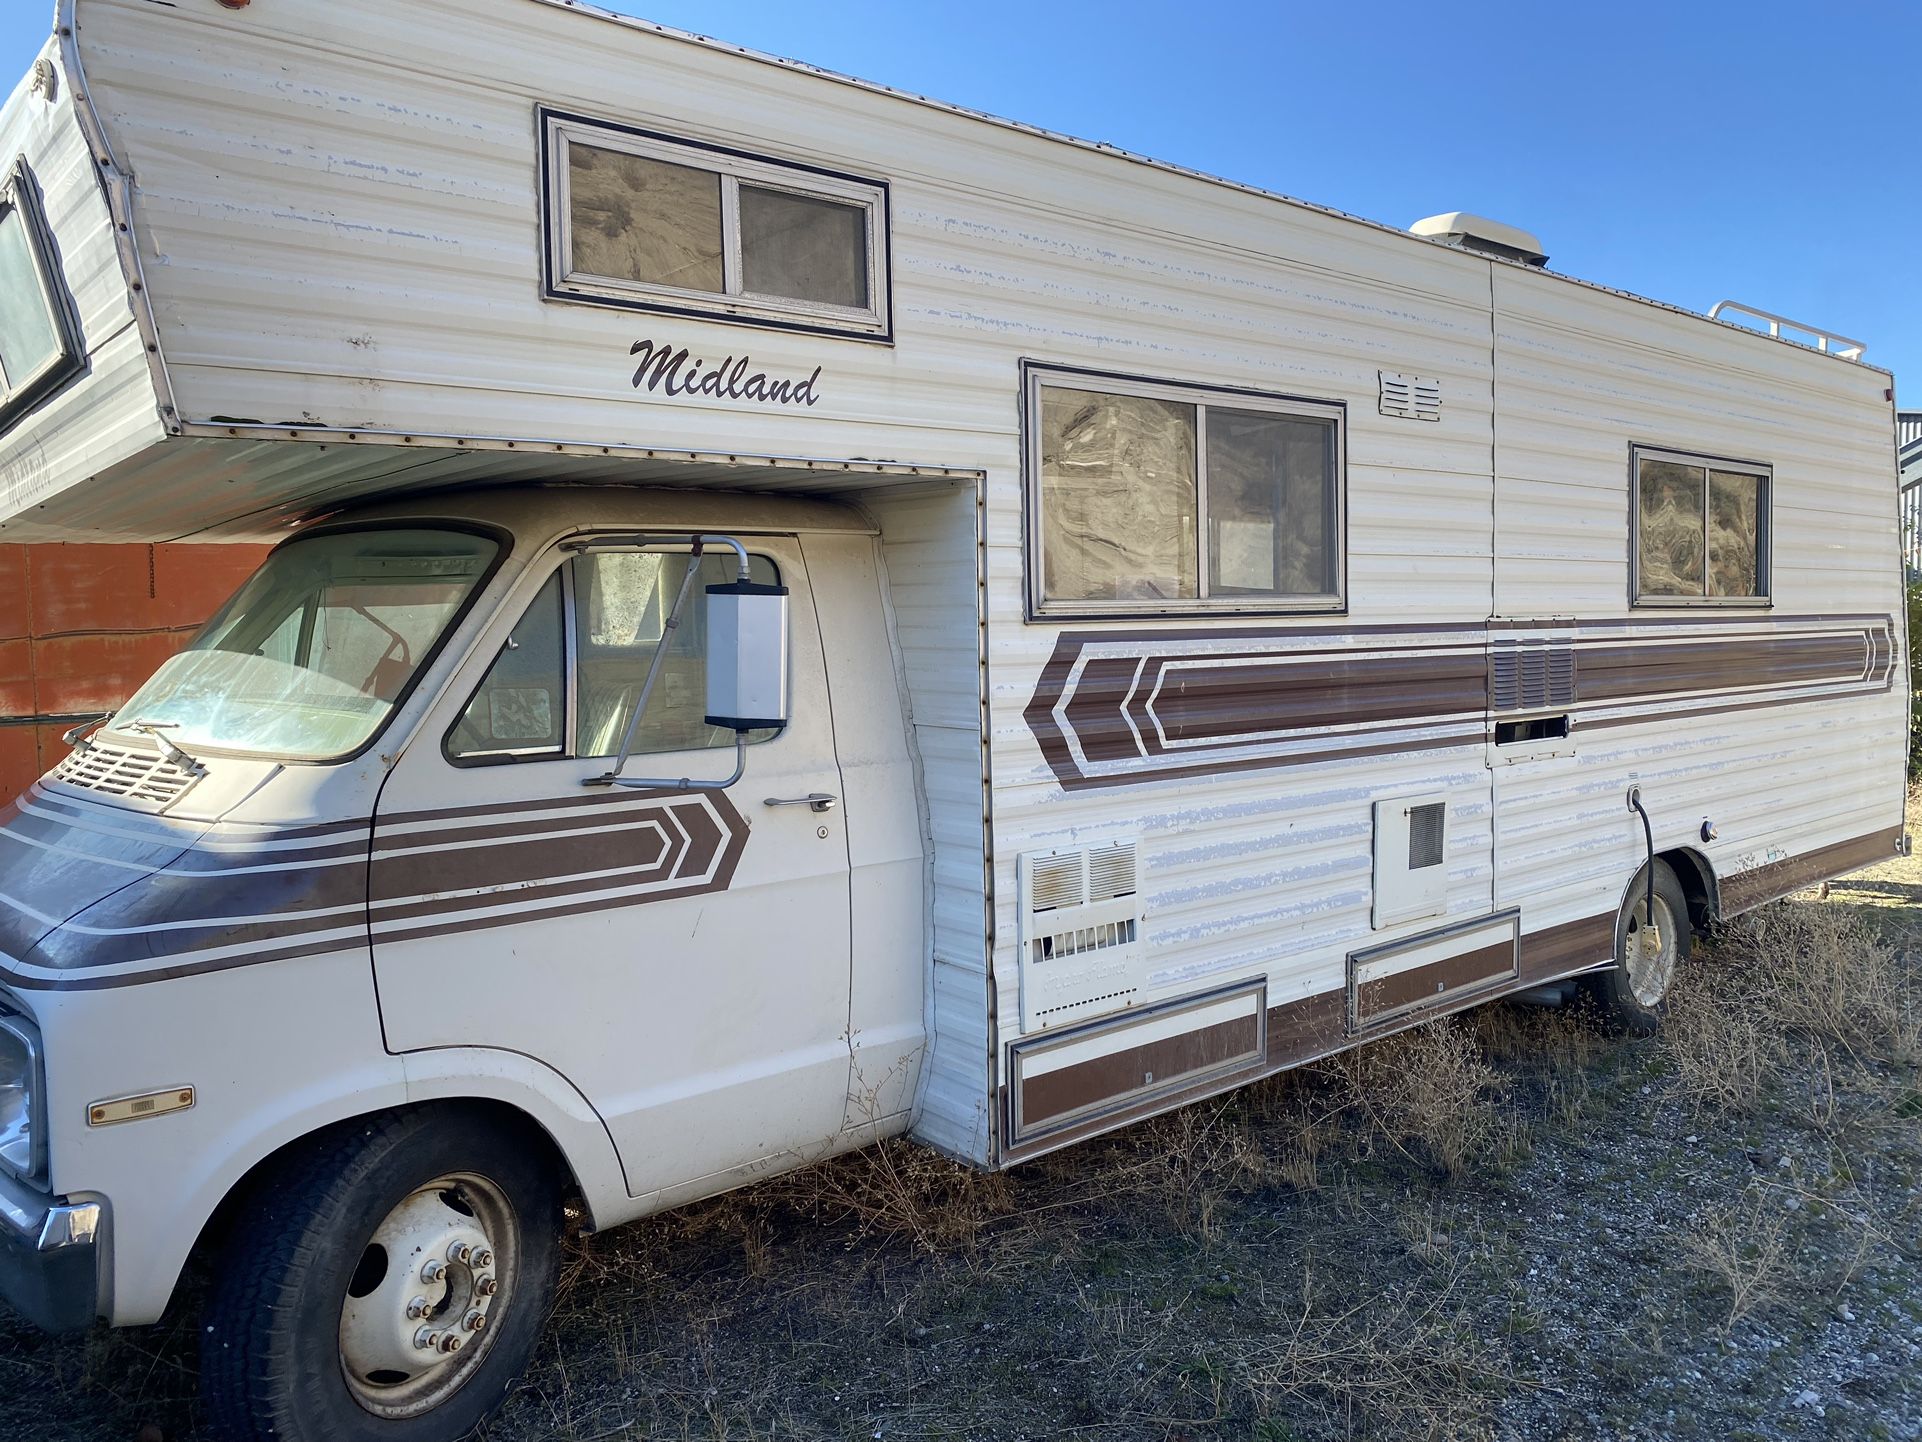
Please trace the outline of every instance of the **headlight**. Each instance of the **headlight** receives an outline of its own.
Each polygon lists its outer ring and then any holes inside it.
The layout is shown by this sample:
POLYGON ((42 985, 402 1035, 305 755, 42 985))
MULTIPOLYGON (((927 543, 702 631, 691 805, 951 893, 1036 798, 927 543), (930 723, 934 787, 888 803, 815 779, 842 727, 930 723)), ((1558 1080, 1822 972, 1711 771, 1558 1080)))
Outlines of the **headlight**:
POLYGON ((40 1100, 40 1055, 38 1034, 25 1019, 0 1011, 0 1167, 22 1180, 38 1179, 44 1167, 44 1131, 38 1112, 40 1100))

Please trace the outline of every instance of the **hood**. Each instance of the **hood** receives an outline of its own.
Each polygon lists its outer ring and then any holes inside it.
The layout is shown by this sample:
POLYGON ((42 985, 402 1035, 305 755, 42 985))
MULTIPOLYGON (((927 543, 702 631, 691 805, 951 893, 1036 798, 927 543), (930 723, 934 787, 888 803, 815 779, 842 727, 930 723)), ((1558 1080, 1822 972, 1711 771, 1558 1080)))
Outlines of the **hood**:
POLYGON ((290 826, 180 820, 82 800, 37 785, 0 814, 0 980, 28 989, 87 989, 173 977, 365 944, 369 821, 363 818, 290 826))
POLYGON ((51 792, 37 784, 0 812, 0 955, 24 959, 50 930, 118 890, 165 867, 195 843, 208 829, 208 823, 179 821, 51 792))

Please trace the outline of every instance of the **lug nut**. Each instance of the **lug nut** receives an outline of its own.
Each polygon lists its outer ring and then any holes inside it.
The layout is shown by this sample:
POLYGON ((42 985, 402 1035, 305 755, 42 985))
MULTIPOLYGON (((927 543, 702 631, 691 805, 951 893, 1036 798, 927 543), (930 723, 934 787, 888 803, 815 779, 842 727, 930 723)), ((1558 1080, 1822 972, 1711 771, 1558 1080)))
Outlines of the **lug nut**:
POLYGON ((490 1249, 483 1247, 474 1249, 471 1255, 470 1264, 477 1269, 489 1267, 494 1263, 494 1257, 490 1249))
POLYGON ((474 1251, 471 1244, 464 1242, 456 1242, 449 1247, 447 1255, 450 1262, 464 1265, 469 1263, 474 1251))
POLYGON ((464 1343, 460 1336, 452 1332, 441 1333, 438 1342, 439 1351, 450 1355, 460 1350, 464 1343))
POLYGON ((417 1331, 414 1337, 414 1344, 417 1349, 431 1350, 435 1348, 438 1334, 430 1327, 422 1326, 417 1331))
POLYGON ((475 1284, 475 1292, 482 1297, 492 1297, 498 1292, 498 1282, 492 1275, 480 1277, 475 1284))
POLYGON ((469 1332, 478 1333, 485 1329, 487 1318, 485 1313, 476 1309, 469 1312, 464 1319, 463 1326, 469 1332))
POLYGON ((408 1320, 419 1320, 426 1317, 431 1309, 431 1305, 425 1297, 416 1296, 407 1303, 405 1314, 408 1320))
POLYGON ((423 1283, 431 1284, 441 1279, 444 1275, 447 1265, 439 1259, 430 1258, 423 1265, 420 1271, 420 1277, 423 1283))

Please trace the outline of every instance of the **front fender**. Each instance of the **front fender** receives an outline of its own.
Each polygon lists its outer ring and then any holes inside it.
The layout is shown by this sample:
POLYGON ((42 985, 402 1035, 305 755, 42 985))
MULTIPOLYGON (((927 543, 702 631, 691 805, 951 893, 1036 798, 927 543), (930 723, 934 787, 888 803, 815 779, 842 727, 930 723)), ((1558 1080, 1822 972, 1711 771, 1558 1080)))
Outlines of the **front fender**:
POLYGON ((614 1143, 603 1119, 582 1094, 558 1071, 524 1054, 492 1048, 454 1047, 427 1049, 403 1054, 408 1102, 471 1099, 495 1101, 518 1110, 542 1127, 574 1174, 594 1229, 615 1225, 637 1214, 614 1143))
POLYGON ((197 1140, 192 1149, 178 1152, 171 1173, 146 1180, 132 1198, 112 1207, 107 1264, 107 1316, 116 1327, 156 1322, 166 1307, 194 1245, 219 1207, 256 1168, 286 1147, 333 1124, 402 1105, 443 1100, 487 1100, 507 1105, 529 1117, 548 1134, 580 1186, 594 1227, 612 1225, 633 1214, 618 1156, 599 1114, 557 1072, 517 1053, 462 1047, 382 1058, 332 1075, 300 1092, 279 1092, 271 1104, 197 1140))
POLYGON ((167 1306, 193 1248, 218 1208, 261 1163, 285 1147, 332 1124, 406 1103, 407 1088, 398 1057, 333 1075, 321 1088, 276 1098, 274 1104, 175 1153, 172 1168, 108 1195, 110 1215, 105 1313, 114 1326, 143 1325, 157 1321, 167 1306))

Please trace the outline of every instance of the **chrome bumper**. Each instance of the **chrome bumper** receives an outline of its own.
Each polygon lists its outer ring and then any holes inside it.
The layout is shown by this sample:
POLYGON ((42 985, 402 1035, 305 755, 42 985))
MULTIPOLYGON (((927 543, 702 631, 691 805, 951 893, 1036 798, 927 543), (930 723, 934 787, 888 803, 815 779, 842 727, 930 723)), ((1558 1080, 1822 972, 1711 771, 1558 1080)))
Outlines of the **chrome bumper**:
POLYGON ((79 1330, 91 1324, 98 1312, 97 1258, 105 1220, 103 1206, 94 1202, 68 1202, 43 1196, 0 1173, 0 1297, 36 1325, 51 1331, 79 1330))

